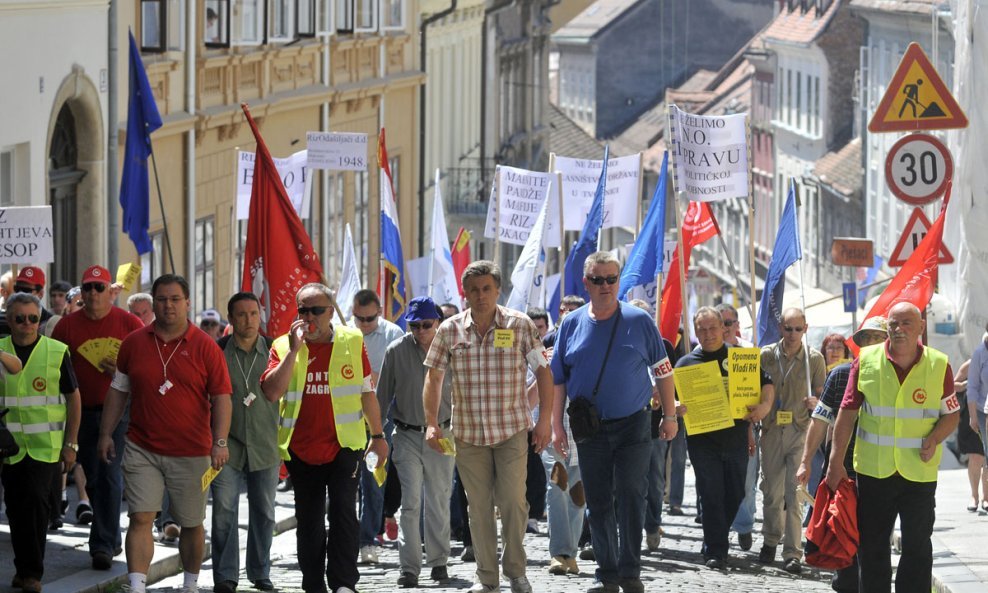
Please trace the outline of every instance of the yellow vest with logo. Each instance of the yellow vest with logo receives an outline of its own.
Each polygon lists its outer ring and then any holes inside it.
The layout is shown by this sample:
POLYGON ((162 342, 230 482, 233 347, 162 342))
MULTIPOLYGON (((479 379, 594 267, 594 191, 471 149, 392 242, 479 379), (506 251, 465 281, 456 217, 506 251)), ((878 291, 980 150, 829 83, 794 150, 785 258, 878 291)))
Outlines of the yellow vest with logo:
MULTIPOLYGON (((20 373, 11 374, 4 371, 0 387, 0 404, 10 410, 6 417, 6 424, 20 449, 16 455, 4 461, 9 464, 17 463, 27 456, 40 462, 53 463, 59 460, 62 447, 67 410, 59 390, 60 368, 68 347, 64 343, 42 336, 34 348, 27 362, 20 373)), ((16 356, 11 336, 0 339, 0 349, 16 356)))
POLYGON ((857 472, 875 478, 885 478, 898 473, 906 479, 916 482, 932 482, 937 480, 937 473, 942 453, 942 445, 938 445, 934 457, 925 463, 919 458, 923 440, 932 431, 940 416, 941 399, 948 360, 945 354, 927 347, 923 348, 923 353, 900 386, 893 364, 887 359, 884 343, 862 349, 859 358, 858 390, 865 395, 859 414, 856 444, 854 454, 854 467, 857 472))
MULTIPOLYGON (((334 344, 328 368, 330 394, 338 442, 344 448, 361 450, 366 447, 367 439, 362 410, 361 394, 363 387, 363 336, 359 330, 343 326, 334 326, 334 344)), ((301 406, 303 394, 305 390, 308 367, 308 347, 303 343, 297 355, 293 374, 287 391, 281 401, 279 411, 278 445, 281 458, 287 461, 290 457, 288 449, 301 406)), ((275 340, 273 347, 282 361, 289 352, 289 338, 287 334, 275 340)))

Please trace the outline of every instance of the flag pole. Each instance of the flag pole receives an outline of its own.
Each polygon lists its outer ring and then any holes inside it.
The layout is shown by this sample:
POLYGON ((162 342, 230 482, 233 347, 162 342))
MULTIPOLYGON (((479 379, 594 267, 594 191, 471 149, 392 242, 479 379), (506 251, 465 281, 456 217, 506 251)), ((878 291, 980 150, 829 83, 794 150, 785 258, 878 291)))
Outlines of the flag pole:
POLYGON ((499 265, 500 253, 500 237, 501 223, 500 200, 499 171, 499 166, 495 166, 494 178, 492 188, 492 198, 496 200, 494 209, 495 215, 495 241, 493 261, 499 265))
MULTIPOLYGON (((163 230, 170 266, 174 275, 176 272, 173 254, 167 222, 167 218, 163 203, 161 187, 160 186, 160 180, 156 163, 155 154, 151 146, 150 155, 155 177, 155 181, 158 197, 160 211, 161 211, 163 230)), ((148 134, 149 148, 151 144, 150 136, 148 134)))
MULTIPOLYGON (((810 372, 809 351, 809 345, 805 330, 801 338, 804 355, 805 374, 807 394, 807 398, 813 397, 810 372)), ((806 322, 806 305, 803 275, 802 258, 800 257, 796 262, 797 266, 800 294, 801 309, 803 313, 804 325, 806 322)), ((798 213, 800 202, 794 178, 790 178, 790 187, 796 197, 795 203, 796 207, 797 233, 798 231, 798 213)), ((781 281, 785 282, 784 275, 781 281)))
POLYGON ((749 289, 750 297, 749 306, 752 328, 752 342, 758 345, 756 310, 756 283, 757 279, 756 271, 754 235, 754 204, 752 170, 751 131, 750 118, 746 115, 746 135, 748 166, 748 227, 749 249, 749 289))
MULTIPOLYGON (((434 285, 434 281, 435 253, 432 253, 430 258, 428 272, 429 278, 427 295, 431 298, 434 285)), ((434 189, 435 193, 434 197, 438 197, 440 192, 439 188, 440 178, 440 169, 437 167, 435 171, 434 189)), ((439 201, 439 200, 434 199, 434 209, 439 201)), ((435 221, 435 212, 433 212, 433 221, 435 221)), ((431 232, 435 233, 435 228, 433 228, 431 232)))
POLYGON ((667 144, 672 147, 673 165, 674 208, 675 208, 677 231, 677 249, 682 297, 682 324, 687 350, 689 349, 690 337, 690 328, 687 318, 688 306, 686 284, 686 276, 684 262, 684 251, 681 214, 680 209, 680 199, 686 195, 678 189, 678 169, 677 165, 678 143, 675 138, 675 129, 674 110, 678 110, 677 106, 669 104, 668 107, 667 144))
MULTIPOLYGON (((558 248, 558 261, 561 287, 565 277, 565 262, 566 258, 565 247, 565 233, 563 205, 562 173, 556 170, 557 182, 557 189, 558 203, 560 244, 558 248)), ((565 295, 561 294, 560 298, 565 295)))

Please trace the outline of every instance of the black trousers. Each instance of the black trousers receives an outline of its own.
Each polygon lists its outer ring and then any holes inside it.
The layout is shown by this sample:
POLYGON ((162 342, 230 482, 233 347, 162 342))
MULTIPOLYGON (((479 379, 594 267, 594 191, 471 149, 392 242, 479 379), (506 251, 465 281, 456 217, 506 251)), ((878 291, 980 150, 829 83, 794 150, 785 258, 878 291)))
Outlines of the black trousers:
MULTIPOLYGON (((526 499, 529 505, 529 519, 541 520, 545 514, 546 486, 546 475, 540 454, 535 454, 533 446, 529 446, 527 460, 526 499)), ((531 433, 529 433, 529 442, 531 442, 531 433)))
POLYGON ((359 528, 356 511, 356 497, 363 452, 343 448, 331 463, 311 466, 294 456, 286 463, 294 484, 298 562, 303 576, 302 587, 306 593, 323 593, 336 590, 342 586, 355 590, 359 575, 356 562, 359 550, 359 528), (328 535, 325 523, 327 495, 329 499, 329 526, 328 535))
POLYGON ((16 574, 23 578, 35 578, 40 580, 43 576, 47 530, 51 511, 51 486, 54 480, 60 476, 60 463, 43 463, 26 456, 20 461, 11 465, 5 465, 0 476, 4 489, 4 497, 7 508, 6 514, 10 528, 16 574))
POLYGON ((900 521, 902 549, 896 575, 896 593, 930 593, 932 582, 932 548, 931 539, 935 517, 935 502, 936 482, 913 482, 897 474, 881 480, 858 473, 857 478, 858 502, 858 524, 860 535, 858 562, 860 569, 860 593, 887 593, 891 591, 891 570, 890 539, 897 516, 900 521))

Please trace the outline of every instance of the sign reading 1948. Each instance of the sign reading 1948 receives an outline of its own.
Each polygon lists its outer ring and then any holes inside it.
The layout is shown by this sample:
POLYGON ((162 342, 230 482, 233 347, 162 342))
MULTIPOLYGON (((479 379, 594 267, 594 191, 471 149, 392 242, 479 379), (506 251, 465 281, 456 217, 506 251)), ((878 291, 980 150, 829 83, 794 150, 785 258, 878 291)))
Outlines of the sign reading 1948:
POLYGON ((315 169, 366 171, 368 162, 367 153, 367 134, 361 133, 326 132, 315 132, 309 131, 307 135, 307 168, 315 169))
POLYGON ((938 199, 944 192, 953 172, 953 162, 949 151, 941 141, 931 135, 915 133, 907 135, 895 143, 889 151, 885 165, 885 175, 890 191, 900 199, 914 206, 922 206, 938 199))

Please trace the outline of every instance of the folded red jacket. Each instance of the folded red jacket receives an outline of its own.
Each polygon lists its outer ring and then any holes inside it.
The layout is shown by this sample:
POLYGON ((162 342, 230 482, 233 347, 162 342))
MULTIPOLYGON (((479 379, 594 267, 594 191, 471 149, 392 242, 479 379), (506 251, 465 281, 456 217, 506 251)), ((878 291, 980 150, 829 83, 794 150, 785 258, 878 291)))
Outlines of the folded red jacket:
POLYGON ((855 483, 850 478, 841 481, 836 492, 831 491, 823 479, 817 490, 811 518, 806 531, 807 544, 805 557, 806 563, 812 566, 828 569, 841 569, 851 565, 858 548, 859 534, 857 523, 857 500, 855 483))

